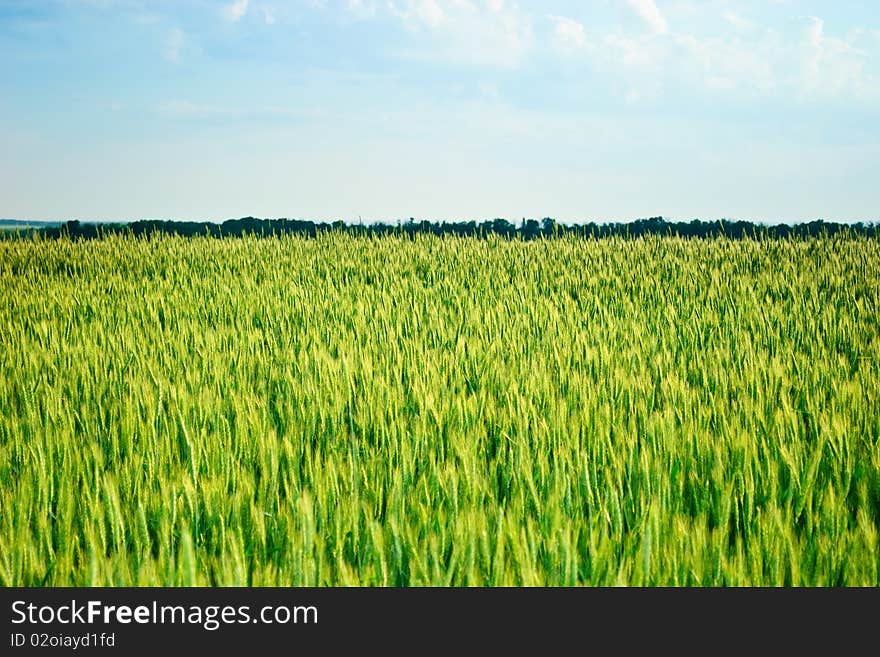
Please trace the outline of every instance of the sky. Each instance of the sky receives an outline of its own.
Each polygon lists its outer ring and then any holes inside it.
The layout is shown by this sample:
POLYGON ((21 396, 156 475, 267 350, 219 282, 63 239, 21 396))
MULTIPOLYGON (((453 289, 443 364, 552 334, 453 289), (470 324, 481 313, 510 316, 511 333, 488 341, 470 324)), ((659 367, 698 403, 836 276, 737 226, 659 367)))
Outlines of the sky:
POLYGON ((771 223, 813 221, 880 221, 880 8, 875 0, 287 0, 0 0, 0 217, 30 220, 122 221, 164 219, 220 221, 244 216, 395 223, 409 218, 454 221, 551 217, 565 223, 623 221, 659 215, 671 220, 726 219, 771 223))

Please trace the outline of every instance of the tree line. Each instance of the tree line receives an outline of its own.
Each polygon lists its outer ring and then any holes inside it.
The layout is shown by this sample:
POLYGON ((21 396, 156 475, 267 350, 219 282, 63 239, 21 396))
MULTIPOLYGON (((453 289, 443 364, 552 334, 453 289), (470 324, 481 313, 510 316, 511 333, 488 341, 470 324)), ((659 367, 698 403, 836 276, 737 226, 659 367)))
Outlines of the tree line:
POLYGON ((222 222, 206 222, 155 220, 140 220, 128 223, 94 223, 71 220, 56 226, 41 228, 30 231, 51 238, 66 236, 75 239, 92 239, 111 234, 130 234, 136 236, 167 234, 188 236, 235 237, 247 235, 270 236, 292 234, 314 237, 319 234, 334 231, 363 236, 401 235, 411 237, 421 234, 485 237, 494 234, 505 238, 529 240, 570 235, 600 238, 613 237, 634 238, 651 235, 703 238, 725 237, 733 239, 786 238, 803 238, 844 233, 874 238, 880 236, 880 224, 861 222, 850 224, 818 220, 807 223, 770 225, 728 220, 677 222, 666 221, 663 217, 653 217, 629 222, 565 224, 548 217, 541 220, 523 219, 518 225, 501 217, 481 222, 434 222, 410 218, 407 222, 391 223, 352 224, 341 221, 323 222, 286 218, 268 219, 246 217, 222 222))

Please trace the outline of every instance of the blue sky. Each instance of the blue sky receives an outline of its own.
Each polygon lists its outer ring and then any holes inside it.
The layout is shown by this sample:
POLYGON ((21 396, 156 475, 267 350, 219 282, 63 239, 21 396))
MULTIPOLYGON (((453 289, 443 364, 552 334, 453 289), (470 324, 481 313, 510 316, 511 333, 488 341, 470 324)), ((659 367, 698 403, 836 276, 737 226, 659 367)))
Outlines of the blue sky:
POLYGON ((743 219, 767 222, 880 221, 880 9, 875 0, 546 0, 234 0, 0 0, 0 217, 26 219, 132 220, 142 218, 217 220, 246 216, 365 221, 555 218, 565 222, 626 220, 659 215, 672 219, 743 219))

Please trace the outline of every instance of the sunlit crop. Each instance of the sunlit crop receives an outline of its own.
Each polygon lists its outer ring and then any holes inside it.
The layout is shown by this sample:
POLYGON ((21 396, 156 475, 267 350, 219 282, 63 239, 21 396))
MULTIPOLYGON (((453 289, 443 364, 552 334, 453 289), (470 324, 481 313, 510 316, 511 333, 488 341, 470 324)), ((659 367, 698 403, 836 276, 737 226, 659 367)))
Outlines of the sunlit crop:
POLYGON ((369 238, 330 233, 311 239, 296 237, 229 239, 113 236, 93 241, 26 239, 0 241, 0 583, 5 586, 200 585, 434 586, 565 585, 880 585, 880 241, 846 236, 792 241, 664 238, 512 240, 421 236, 369 238))

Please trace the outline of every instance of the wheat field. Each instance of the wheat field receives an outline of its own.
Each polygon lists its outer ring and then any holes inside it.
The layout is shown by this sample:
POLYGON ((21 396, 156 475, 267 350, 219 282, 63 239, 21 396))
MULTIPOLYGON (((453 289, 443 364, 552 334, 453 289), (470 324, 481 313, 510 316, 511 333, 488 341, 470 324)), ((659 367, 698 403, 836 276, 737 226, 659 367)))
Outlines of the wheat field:
POLYGON ((0 239, 0 585, 21 586, 880 586, 880 241, 854 236, 791 240, 563 238, 532 241, 424 236, 367 238, 329 232, 314 239, 296 237, 231 239, 111 236, 91 241, 0 239))

